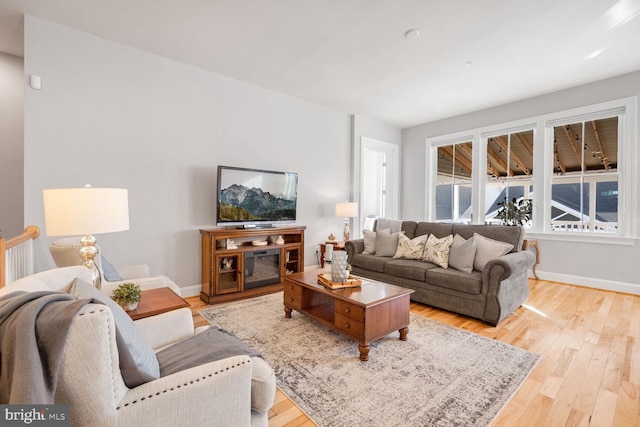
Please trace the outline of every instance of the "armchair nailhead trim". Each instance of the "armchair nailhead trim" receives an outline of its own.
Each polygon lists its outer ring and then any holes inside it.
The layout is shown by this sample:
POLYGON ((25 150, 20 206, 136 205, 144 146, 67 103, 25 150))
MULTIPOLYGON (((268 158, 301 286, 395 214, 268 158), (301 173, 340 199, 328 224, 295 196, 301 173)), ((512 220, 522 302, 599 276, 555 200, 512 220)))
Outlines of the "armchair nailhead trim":
MULTIPOLYGON (((112 389, 113 396, 112 397, 114 403, 116 403, 116 382, 114 376, 114 365, 113 360, 110 356, 112 354, 108 352, 109 359, 111 367, 112 389)), ((105 308, 106 306, 102 304, 91 303, 96 306, 96 309, 84 313, 80 313, 79 316, 83 316, 89 313, 89 314, 102 313, 106 312, 105 308)), ((109 323, 105 317, 105 320, 109 331, 109 335, 114 334, 110 327, 109 323)), ((119 409, 118 407, 115 409, 119 409)))
MULTIPOLYGON (((208 377, 212 377, 223 371, 229 371, 229 370, 248 363, 252 363, 249 361, 244 361, 239 364, 234 365, 227 367, 224 369, 190 381, 181 385, 180 384, 170 388, 155 393, 155 395, 151 394, 146 397, 141 397, 139 400, 141 401, 152 398, 152 397, 160 395, 161 393, 165 393, 169 391, 173 391, 182 387, 183 386, 187 386, 190 384, 194 384, 194 382, 199 382, 200 380, 204 380, 208 377)), ((116 410, 120 410, 123 406, 124 407, 138 403, 138 400, 133 400, 132 402, 128 402, 123 405, 116 407, 116 410)))

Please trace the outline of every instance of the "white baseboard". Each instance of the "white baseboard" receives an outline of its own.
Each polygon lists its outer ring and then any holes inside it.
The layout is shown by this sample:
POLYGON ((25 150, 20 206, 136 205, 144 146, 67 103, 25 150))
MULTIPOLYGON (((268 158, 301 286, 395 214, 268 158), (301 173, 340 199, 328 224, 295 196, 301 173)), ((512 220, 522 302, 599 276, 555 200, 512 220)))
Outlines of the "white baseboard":
MULTIPOLYGON (((640 295, 640 284, 622 282, 578 276, 542 271, 537 271, 539 279, 588 287, 631 294, 640 295)), ((180 287, 182 298, 198 296, 201 290, 201 285, 190 285, 192 286, 180 287)), ((319 264, 310 266, 305 266, 305 271, 320 268, 319 264)), ((529 270, 529 277, 534 278, 531 270, 529 270)))
MULTIPOLYGON (((577 276, 559 273, 542 271, 537 271, 539 279, 570 284, 611 291, 640 295, 640 284, 615 281, 587 277, 577 276)), ((529 277, 534 278, 531 273, 529 277)))
MULTIPOLYGON (((182 298, 186 298, 190 297, 199 296, 201 291, 202 287, 199 283, 198 285, 194 285, 182 287, 180 289, 182 298)), ((318 265, 313 265, 311 266, 305 266, 305 271, 308 270, 317 269, 321 267, 318 265)))
POLYGON ((201 292, 202 286, 200 285, 192 285, 190 286, 182 287, 180 288, 181 292, 181 296, 182 298, 186 298, 195 296, 199 296, 200 292, 201 292))

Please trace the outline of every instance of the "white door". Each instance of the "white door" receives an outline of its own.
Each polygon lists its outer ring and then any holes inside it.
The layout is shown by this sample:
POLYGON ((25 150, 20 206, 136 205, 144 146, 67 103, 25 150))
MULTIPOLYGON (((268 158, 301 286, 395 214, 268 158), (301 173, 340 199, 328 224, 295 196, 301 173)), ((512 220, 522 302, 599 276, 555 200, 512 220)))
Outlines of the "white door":
POLYGON ((368 216, 372 216, 397 219, 398 215, 398 196, 399 158, 397 145, 371 139, 363 137, 361 142, 360 217, 360 225, 363 226, 368 216))

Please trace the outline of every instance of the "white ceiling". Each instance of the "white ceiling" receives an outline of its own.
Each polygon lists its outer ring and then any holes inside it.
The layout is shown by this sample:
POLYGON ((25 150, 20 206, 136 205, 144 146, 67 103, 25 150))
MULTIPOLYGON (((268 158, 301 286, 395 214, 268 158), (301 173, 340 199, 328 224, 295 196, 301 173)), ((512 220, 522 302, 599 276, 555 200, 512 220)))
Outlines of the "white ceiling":
POLYGON ((402 128, 538 95, 640 69, 640 0, 245 0, 0 0, 0 50, 9 51, 22 28, 16 11, 28 14, 227 76, 347 113, 363 115, 402 128), (404 38, 408 29, 419 29, 420 36, 414 39, 404 38))

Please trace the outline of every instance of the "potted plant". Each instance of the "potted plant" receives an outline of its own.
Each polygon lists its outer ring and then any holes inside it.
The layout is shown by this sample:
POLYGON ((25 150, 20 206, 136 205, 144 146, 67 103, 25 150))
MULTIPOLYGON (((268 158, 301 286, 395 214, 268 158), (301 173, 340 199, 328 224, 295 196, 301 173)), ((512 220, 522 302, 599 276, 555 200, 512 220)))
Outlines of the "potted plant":
POLYGON ((132 283, 128 282, 120 285, 114 290, 113 294, 113 298, 118 304, 122 306, 125 311, 130 311, 136 309, 141 298, 141 291, 139 285, 132 283))
POLYGON ((509 202, 505 196, 504 201, 497 204, 500 206, 497 215, 504 225, 523 225, 530 220, 532 211, 532 199, 524 199, 518 200, 514 198, 509 202))

